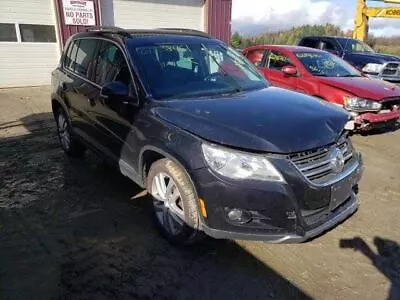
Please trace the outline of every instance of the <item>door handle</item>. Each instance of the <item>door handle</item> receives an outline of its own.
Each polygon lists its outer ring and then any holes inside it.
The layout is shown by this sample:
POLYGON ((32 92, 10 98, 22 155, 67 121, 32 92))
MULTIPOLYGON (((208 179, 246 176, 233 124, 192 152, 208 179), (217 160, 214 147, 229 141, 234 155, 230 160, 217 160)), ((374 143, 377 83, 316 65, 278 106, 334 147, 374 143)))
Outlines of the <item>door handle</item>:
POLYGON ((64 82, 62 82, 61 87, 62 91, 65 91, 67 88, 66 83, 64 82))

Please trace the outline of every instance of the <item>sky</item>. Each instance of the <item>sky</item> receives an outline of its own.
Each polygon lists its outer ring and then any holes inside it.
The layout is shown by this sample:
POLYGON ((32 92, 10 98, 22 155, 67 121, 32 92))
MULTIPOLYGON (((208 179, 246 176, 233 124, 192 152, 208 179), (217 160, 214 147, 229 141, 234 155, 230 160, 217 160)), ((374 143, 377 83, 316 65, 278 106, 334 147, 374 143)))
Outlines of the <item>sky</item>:
MULTIPOLYGON (((294 26, 309 24, 319 24, 332 23, 339 26, 344 30, 353 29, 356 6, 357 0, 233 0, 232 17, 232 28, 233 32, 237 31, 244 35, 253 35, 265 32, 272 32, 280 30, 288 29, 294 26)), ((377 36, 387 36, 400 35, 400 19, 371 18, 369 22, 369 32, 377 36)), ((368 1, 368 6, 396 6, 400 5, 382 3, 373 1, 368 1)))

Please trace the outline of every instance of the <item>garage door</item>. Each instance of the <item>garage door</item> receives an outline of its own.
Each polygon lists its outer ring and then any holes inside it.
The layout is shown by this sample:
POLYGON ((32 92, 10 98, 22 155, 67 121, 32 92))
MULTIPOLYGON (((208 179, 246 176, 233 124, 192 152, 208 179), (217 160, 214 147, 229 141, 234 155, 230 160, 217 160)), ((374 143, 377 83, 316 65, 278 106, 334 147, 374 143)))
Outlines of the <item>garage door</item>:
POLYGON ((56 37, 54 22, 54 17, 51 0, 1 0, 0 11, 0 87, 14 87, 21 86, 50 84, 50 74, 57 64, 59 58, 56 37))
POLYGON ((116 26, 126 28, 142 29, 170 27, 181 28, 187 28, 200 30, 204 30, 204 0, 120 0, 114 0, 113 4, 114 12, 114 22, 116 26))

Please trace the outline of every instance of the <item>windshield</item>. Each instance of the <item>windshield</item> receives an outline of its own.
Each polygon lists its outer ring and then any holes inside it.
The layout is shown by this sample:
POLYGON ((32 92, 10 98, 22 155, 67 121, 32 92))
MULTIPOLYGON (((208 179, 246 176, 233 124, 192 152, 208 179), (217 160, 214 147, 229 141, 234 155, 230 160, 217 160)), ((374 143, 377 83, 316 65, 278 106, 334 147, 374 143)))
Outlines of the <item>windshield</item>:
POLYGON ((299 52, 294 54, 309 72, 316 76, 337 77, 360 77, 361 73, 349 64, 343 60, 336 56, 329 53, 319 52, 299 52))
POLYGON ((339 42, 343 48, 346 52, 362 52, 373 53, 375 52, 370 46, 363 42, 353 39, 339 39, 339 42))
POLYGON ((165 99, 189 97, 216 96, 239 92, 248 90, 265 88, 268 83, 252 64, 238 52, 222 44, 212 43, 208 44, 194 43, 192 44, 154 44, 142 46, 137 46, 131 49, 131 53, 145 77, 147 85, 155 99, 165 99))

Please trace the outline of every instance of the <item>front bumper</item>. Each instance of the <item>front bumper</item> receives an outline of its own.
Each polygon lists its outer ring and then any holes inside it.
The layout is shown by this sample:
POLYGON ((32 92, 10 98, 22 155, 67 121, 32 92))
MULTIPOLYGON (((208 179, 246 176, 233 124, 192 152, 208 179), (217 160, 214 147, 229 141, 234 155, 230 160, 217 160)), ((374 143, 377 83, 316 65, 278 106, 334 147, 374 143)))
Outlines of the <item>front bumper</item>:
POLYGON ((204 232, 208 235, 218 239, 254 240, 270 242, 271 243, 301 243, 319 236, 344 221, 356 212, 359 206, 359 201, 356 195, 353 193, 351 197, 346 202, 344 206, 330 216, 328 220, 322 224, 304 233, 304 235, 300 235, 293 233, 271 235, 252 233, 244 233, 220 230, 211 228, 205 225, 203 227, 204 232))
POLYGON ((388 123, 398 120, 400 117, 400 110, 396 110, 394 111, 382 113, 364 113, 357 116, 354 121, 357 127, 361 129, 371 129, 381 125, 384 126, 388 123))
POLYGON ((202 228, 204 232, 214 238, 231 239, 257 240, 275 243, 299 243, 313 238, 334 227, 348 218, 356 211, 359 205, 357 197, 358 184, 362 173, 362 162, 361 155, 356 155, 354 163, 349 167, 344 176, 339 176, 337 181, 333 181, 326 185, 317 186, 308 181, 290 162, 286 163, 281 160, 275 163, 286 179, 287 184, 271 182, 234 182, 221 178, 208 169, 200 169, 195 171, 191 175, 199 196, 205 203, 207 211, 207 217, 202 219, 202 228), (253 217, 252 221, 244 224, 235 223, 227 218, 227 209, 240 209, 249 212, 253 217), (349 193, 336 203, 331 198, 332 189, 337 183, 348 181, 349 193))

